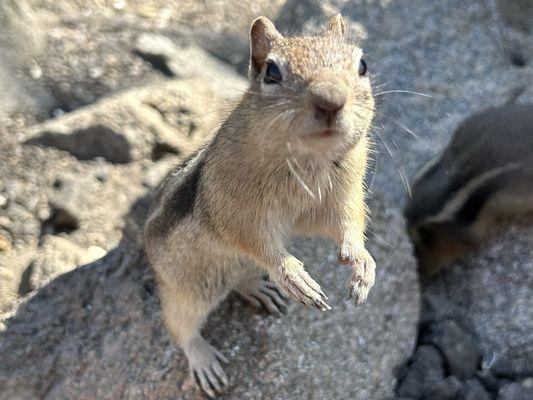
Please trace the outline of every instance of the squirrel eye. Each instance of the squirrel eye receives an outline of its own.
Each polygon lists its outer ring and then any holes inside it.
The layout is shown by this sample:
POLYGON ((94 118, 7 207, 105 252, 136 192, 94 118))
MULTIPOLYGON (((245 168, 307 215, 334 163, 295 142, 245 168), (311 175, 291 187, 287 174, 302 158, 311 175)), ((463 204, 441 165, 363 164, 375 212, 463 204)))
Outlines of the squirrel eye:
POLYGON ((363 76, 365 75, 367 71, 367 67, 366 62, 362 59, 360 59, 360 62, 358 72, 359 76, 363 76))
POLYGON ((272 84, 279 83, 282 81, 282 76, 280 71, 278 67, 275 63, 271 61, 267 61, 267 65, 265 74, 264 79, 264 83, 268 84, 272 84))

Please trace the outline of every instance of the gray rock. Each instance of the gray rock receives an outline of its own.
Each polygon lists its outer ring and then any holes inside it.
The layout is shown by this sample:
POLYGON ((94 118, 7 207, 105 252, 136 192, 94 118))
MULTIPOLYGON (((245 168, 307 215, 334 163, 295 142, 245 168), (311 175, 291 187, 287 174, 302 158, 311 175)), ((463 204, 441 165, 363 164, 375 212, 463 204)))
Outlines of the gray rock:
POLYGON ((401 397, 416 399, 422 399, 427 390, 443 381, 445 377, 444 361, 438 350, 433 345, 421 345, 416 349, 411 362, 408 367, 406 375, 401 380, 397 389, 397 394, 401 397))
MULTIPOLYGON (((28 277, 28 282, 21 281, 20 285, 27 288, 28 292, 37 289, 58 276, 74 269, 82 265, 90 263, 104 256, 106 252, 101 248, 94 246, 88 249, 81 248, 67 239, 59 236, 48 235, 43 239, 43 243, 39 249, 36 257, 28 267, 28 272, 24 275, 28 277)), ((27 294, 25 292, 20 294, 27 294)))
POLYGON ((527 226, 512 226, 494 235, 492 239, 473 254, 455 263, 426 284, 425 289, 426 294, 443 307, 452 310, 458 320, 477 337, 484 355, 482 365, 501 376, 527 376, 533 373, 533 338, 531 334, 533 327, 533 300, 530 283, 533 278, 533 228, 527 226))
POLYGON ((458 396, 459 391, 462 385, 460 380, 456 377, 452 375, 448 377, 444 380, 436 382, 432 385, 428 386, 425 390, 422 399, 443 400, 456 400, 458 396))
POLYGON ((516 0, 511 2, 503 0, 495 0, 498 8, 507 24, 515 28, 529 33, 533 33, 533 1, 529 0, 516 0))
POLYGON ((135 46, 135 51, 146 59, 150 60, 158 66, 165 74, 183 79, 195 77, 203 80, 218 93, 219 90, 225 93, 234 93, 238 95, 246 88, 247 84, 245 80, 239 75, 235 71, 230 65, 215 58, 201 48, 192 44, 180 45, 169 38, 158 34, 144 33, 138 37, 135 46))
POLYGON ((29 114, 36 113, 41 113, 52 105, 52 99, 46 91, 21 71, 21 66, 26 65, 43 49, 45 38, 42 19, 31 7, 27 2, 20 2, 13 0, 5 0, 0 3, 0 91, 2 95, 0 99, 0 124, 2 118, 13 113, 22 112, 29 114))
POLYGON ((476 373, 476 378, 482 383, 485 388, 492 393, 497 393, 498 389, 499 389, 500 383, 497 377, 492 371, 488 370, 481 370, 476 373))
POLYGON ((489 394, 478 380, 473 379, 467 381, 461 388, 458 393, 457 396, 459 400, 490 400, 491 398, 489 394))
MULTIPOLYGON (((410 245, 403 230, 403 218, 389 204, 375 200, 372 230, 382 241, 370 240, 369 247, 378 264, 377 283, 364 306, 356 308, 346 298, 344 283, 349 277, 349 271, 336 265, 336 249, 327 241, 315 239, 296 239, 292 249, 306 264, 328 294, 333 310, 327 313, 317 312, 291 303, 287 314, 278 319, 259 313, 232 295, 210 318, 205 329, 205 335, 229 357, 230 364, 226 369, 232 379, 228 393, 221 398, 259 398, 267 395, 272 398, 297 399, 311 395, 315 398, 391 398, 395 382, 393 371, 406 360, 414 345, 419 307, 418 283, 410 245)), ((4 321, 5 331, 0 334, 0 384, 3 398, 68 398, 97 397, 103 399, 134 398, 196 398, 195 394, 183 388, 188 375, 185 357, 172 344, 162 325, 153 277, 135 243, 147 202, 142 199, 132 210, 122 243, 103 259, 60 276, 41 289, 17 309, 13 317, 4 321)))
POLYGON ((447 320, 439 323, 431 324, 429 330, 422 338, 422 342, 436 346, 444 357, 447 368, 450 374, 456 376, 462 380, 466 380, 474 376, 481 358, 481 354, 477 342, 477 338, 475 337, 454 320, 447 320))
POLYGON ((533 398, 533 378, 529 378, 519 383, 517 382, 510 383, 502 387, 498 393, 497 400, 525 400, 533 398))
MULTIPOLYGON (((45 122, 29 129, 26 144, 49 146, 67 151, 80 160, 89 160, 101 158, 111 163, 126 163, 145 158, 159 158, 166 153, 185 154, 207 138, 224 114, 225 110, 222 104, 228 104, 239 93, 218 93, 207 85, 205 80, 197 78, 187 80, 163 82, 129 90, 105 98, 94 104, 45 122)), ((244 79, 237 80, 232 74, 231 78, 243 85, 244 79)), ((223 80, 224 74, 222 69, 220 73, 223 80)))
MULTIPOLYGON (((24 273, 30 263, 35 256, 35 252, 29 249, 19 255, 14 251, 6 252, 0 252, 0 316, 11 310, 16 305, 16 301, 20 298, 21 284, 24 278, 24 273)), ((2 329, 2 323, 0 320, 0 332, 2 329)))
POLYGON ((73 173, 58 175, 53 184, 53 190, 49 197, 49 214, 43 223, 43 234, 50 233, 55 234, 65 232, 69 233, 79 228, 84 221, 89 211, 86 207, 86 198, 88 193, 94 193, 97 189, 100 183, 93 177, 80 175, 73 173))

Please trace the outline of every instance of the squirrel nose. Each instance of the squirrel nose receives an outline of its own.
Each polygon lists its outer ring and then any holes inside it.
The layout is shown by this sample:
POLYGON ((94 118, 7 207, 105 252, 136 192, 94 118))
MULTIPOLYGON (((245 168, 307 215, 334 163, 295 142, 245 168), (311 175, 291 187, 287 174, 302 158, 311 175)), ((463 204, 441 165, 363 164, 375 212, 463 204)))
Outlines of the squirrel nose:
POLYGON ((328 82, 321 82, 313 85, 310 90, 313 104, 314 104, 315 116, 318 119, 325 119, 329 125, 335 116, 341 111, 345 104, 347 96, 343 86, 328 82))

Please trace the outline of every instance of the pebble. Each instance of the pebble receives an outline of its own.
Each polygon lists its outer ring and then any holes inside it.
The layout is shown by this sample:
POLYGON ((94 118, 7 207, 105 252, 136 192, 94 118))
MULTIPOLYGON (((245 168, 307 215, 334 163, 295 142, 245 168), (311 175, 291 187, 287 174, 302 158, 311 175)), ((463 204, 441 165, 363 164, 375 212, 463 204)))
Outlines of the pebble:
POLYGON ((37 80, 41 78, 43 74, 42 68, 39 65, 35 64, 31 66, 30 70, 30 74, 32 77, 32 78, 37 80))
POLYGON ((0 233, 0 252, 9 251, 11 248, 11 242, 7 237, 0 233))

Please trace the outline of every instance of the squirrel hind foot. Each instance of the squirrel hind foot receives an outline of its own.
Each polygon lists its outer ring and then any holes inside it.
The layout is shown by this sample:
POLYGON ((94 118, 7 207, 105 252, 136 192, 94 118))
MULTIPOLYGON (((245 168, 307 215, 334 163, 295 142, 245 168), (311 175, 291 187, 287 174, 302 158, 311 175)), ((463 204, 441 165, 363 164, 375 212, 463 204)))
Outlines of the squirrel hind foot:
POLYGON ((279 315, 286 311, 288 305, 287 302, 288 298, 284 292, 273 282, 260 278, 248 282, 237 289, 237 292, 252 305, 258 308, 265 308, 270 314, 279 315))
POLYGON ((225 388, 228 384, 228 378, 223 369, 220 363, 228 363, 228 360, 214 347, 201 337, 197 337, 187 346, 185 350, 189 363, 190 377, 198 389, 202 390, 206 394, 211 398, 215 398, 217 393, 222 393, 225 388))

